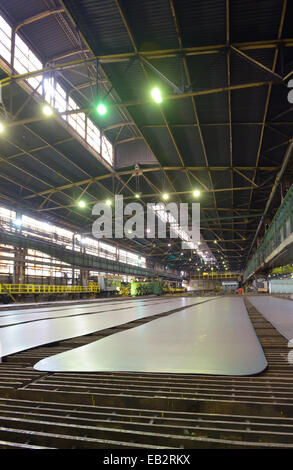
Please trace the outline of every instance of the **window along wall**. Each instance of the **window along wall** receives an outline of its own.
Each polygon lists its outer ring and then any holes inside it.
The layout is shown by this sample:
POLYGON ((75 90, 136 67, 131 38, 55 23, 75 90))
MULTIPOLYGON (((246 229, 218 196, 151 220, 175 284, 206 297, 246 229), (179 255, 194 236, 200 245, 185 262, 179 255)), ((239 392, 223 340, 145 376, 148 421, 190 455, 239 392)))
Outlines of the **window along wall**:
MULTIPOLYGON (((14 44, 14 53, 12 53, 13 42, 12 37, 13 32, 11 27, 7 21, 0 15, 0 55, 16 73, 25 74, 29 72, 34 72, 43 69, 42 63, 22 38, 16 32, 14 44)), ((79 136, 89 144, 91 148, 98 152, 107 163, 113 166, 113 147, 110 141, 106 137, 101 135, 100 131, 94 123, 83 113, 78 112, 70 115, 61 114, 61 116, 79 136)), ((55 76, 45 76, 41 74, 23 80, 32 87, 40 97, 41 97, 53 108, 60 113, 79 109, 78 105, 62 86, 55 76)))
POLYGON ((8 64, 11 64, 11 57, 12 29, 8 23, 0 16, 0 46, 1 56, 5 59, 8 64))
MULTIPOLYGON (((14 57, 13 68, 17 73, 22 74, 39 70, 43 68, 41 61, 37 57, 21 38, 18 34, 15 34, 15 40, 14 57)), ((40 87, 42 80, 42 76, 34 76, 27 79, 27 81, 32 88, 38 88, 41 92, 41 87, 40 87)))
MULTIPOLYGON (((10 232, 20 232, 25 236, 31 236, 60 245, 69 250, 82 251, 88 254, 136 266, 146 267, 146 258, 130 251, 119 248, 118 246, 77 233, 65 228, 25 215, 20 215, 12 210, 0 207, 0 230, 4 230, 10 232)), ((39 278, 51 278, 58 282, 58 278, 65 280, 72 280, 72 273, 77 279, 78 273, 78 269, 73 270, 71 266, 36 250, 27 250, 25 276, 30 276, 31 281, 35 280, 37 282, 39 278)), ((0 244, 0 275, 12 275, 13 271, 14 257, 14 247, 8 247, 0 244)))

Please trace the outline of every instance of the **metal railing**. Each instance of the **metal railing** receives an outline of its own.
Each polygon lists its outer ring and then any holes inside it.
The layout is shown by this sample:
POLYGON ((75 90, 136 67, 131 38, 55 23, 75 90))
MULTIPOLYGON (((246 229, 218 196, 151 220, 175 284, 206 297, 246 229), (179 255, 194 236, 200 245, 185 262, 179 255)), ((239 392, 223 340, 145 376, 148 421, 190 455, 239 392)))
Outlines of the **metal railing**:
POLYGON ((95 284, 90 284, 86 286, 75 286, 53 285, 45 285, 23 284, 0 284, 0 294, 8 295, 23 294, 60 294, 67 293, 65 294, 82 293, 99 293, 100 289, 99 285, 95 284))
POLYGON ((241 272, 224 272, 220 273, 215 271, 216 272, 206 272, 195 274, 191 276, 191 279, 196 280, 218 279, 237 279, 241 276, 241 272))

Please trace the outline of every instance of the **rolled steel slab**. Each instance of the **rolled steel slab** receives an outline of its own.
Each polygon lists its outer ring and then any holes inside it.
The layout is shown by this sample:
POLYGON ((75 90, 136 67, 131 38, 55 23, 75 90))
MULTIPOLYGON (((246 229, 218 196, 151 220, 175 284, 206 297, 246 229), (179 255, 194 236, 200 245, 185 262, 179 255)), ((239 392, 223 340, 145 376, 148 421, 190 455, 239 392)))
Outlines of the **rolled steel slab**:
POLYGON ((290 300, 271 297, 253 296, 249 296, 249 300, 254 306, 285 338, 289 340, 293 339, 293 302, 290 300))
POLYGON ((129 330, 115 334, 81 347, 39 361, 35 366, 36 370, 55 372, 126 372, 204 374, 240 376, 254 375, 263 371, 267 366, 267 362, 252 324, 247 313, 243 300, 237 298, 221 298, 211 302, 202 303, 169 316, 129 330))
POLYGON ((0 336, 1 356, 5 356, 50 343, 60 341, 93 333, 102 330, 120 325, 128 322, 166 312, 178 308, 182 308, 197 301, 184 298, 180 298, 170 302, 147 305, 141 304, 133 308, 122 309, 117 305, 117 309, 106 312, 95 313, 70 317, 49 319, 26 323, 0 328, 0 336))
POLYGON ((16 302, 12 304, 6 304, 0 305, 0 311, 13 310, 20 310, 20 307, 25 307, 25 309, 30 308, 40 308, 50 307, 54 304, 58 304, 58 306, 65 306, 69 304, 81 304, 83 305, 93 303, 103 303, 119 301, 131 301, 129 300, 142 301, 154 299, 158 297, 153 294, 140 298, 129 298, 124 297, 123 299, 116 296, 111 297, 107 298, 108 297, 89 299, 91 298, 84 299, 58 300, 54 300, 48 301, 50 300, 39 302, 16 302))
MULTIPOLYGON (((74 306, 66 308, 58 308, 47 309, 44 311, 36 311, 26 310, 21 313, 10 313, 0 316, 0 328, 5 326, 12 325, 34 321, 60 317, 59 318, 75 316, 94 313, 102 313, 115 310, 134 308, 141 303, 127 302, 122 301, 105 305, 97 304, 99 305, 83 306, 74 306)), ((142 305, 149 305, 164 304, 171 301, 165 299, 163 300, 157 300, 157 302, 146 302, 142 305)))
MULTIPOLYGON (((102 307, 108 305, 115 305, 125 303, 134 303, 132 304, 150 302, 154 301, 158 301, 158 297, 150 299, 134 299, 116 300, 101 302, 97 299, 89 303, 76 303, 74 300, 69 306, 67 302, 64 306, 59 304, 57 301, 58 306, 49 306, 43 307, 39 305, 30 308, 18 309, 12 309, 0 311, 0 318, 4 317, 8 315, 19 315, 29 313, 35 314, 39 313, 56 311, 63 310, 70 310, 73 308, 85 308, 83 309, 91 308, 94 306, 102 307)), ((165 297, 164 299, 160 299, 160 301, 167 301, 165 297)))

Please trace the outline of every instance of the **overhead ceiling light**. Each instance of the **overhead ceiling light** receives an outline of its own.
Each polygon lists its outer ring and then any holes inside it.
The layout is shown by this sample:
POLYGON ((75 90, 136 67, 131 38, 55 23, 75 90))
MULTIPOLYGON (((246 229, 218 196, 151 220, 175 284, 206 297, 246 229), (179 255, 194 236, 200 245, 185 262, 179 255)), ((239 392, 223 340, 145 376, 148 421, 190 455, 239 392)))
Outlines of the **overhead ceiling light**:
POLYGON ((18 218, 14 220, 14 225, 18 227, 20 227, 22 224, 22 219, 18 218))
POLYGON ((193 192, 193 196, 197 198, 200 196, 200 191, 198 190, 194 190, 193 192))
POLYGON ((3 133, 5 128, 4 127, 3 123, 0 122, 0 133, 3 133))
POLYGON ((151 92, 152 97, 155 102, 157 103, 161 103, 163 101, 160 90, 158 89, 160 88, 154 88, 151 92))
POLYGON ((99 103, 96 108, 97 113, 100 115, 105 115, 107 112, 107 108, 103 103, 99 103))
POLYGON ((164 200, 168 200, 169 198, 169 194, 168 193, 164 193, 162 196, 162 197, 164 200))
POLYGON ((112 205, 112 201, 109 199, 106 200, 106 205, 111 206, 112 205))
POLYGON ((217 244, 217 240, 214 240, 214 243, 217 244))
POLYGON ((135 198, 139 199, 140 198, 140 194, 136 193, 135 196, 135 198))
POLYGON ((171 247, 171 244, 169 242, 168 247, 171 247))
POLYGON ((43 106, 42 111, 45 116, 49 117, 53 115, 53 111, 52 107, 46 104, 44 105, 43 106))
POLYGON ((82 200, 81 199, 78 203, 78 206, 82 208, 85 208, 86 207, 86 203, 82 200))

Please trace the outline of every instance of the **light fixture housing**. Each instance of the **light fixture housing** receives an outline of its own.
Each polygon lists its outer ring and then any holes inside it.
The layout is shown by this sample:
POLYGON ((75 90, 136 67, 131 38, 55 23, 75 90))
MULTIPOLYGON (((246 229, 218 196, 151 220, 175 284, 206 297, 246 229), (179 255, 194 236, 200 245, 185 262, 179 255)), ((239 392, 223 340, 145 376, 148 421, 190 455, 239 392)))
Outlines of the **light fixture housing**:
POLYGON ((151 94, 152 97, 155 102, 159 104, 160 103, 163 101, 161 94, 161 92, 159 88, 156 87, 152 89, 151 94))
POLYGON ((53 115, 53 111, 52 107, 47 104, 44 104, 42 110, 43 114, 48 117, 52 116, 53 115))
POLYGON ((107 112, 107 108, 104 103, 98 103, 97 107, 96 108, 97 113, 102 116, 106 114, 107 112))

